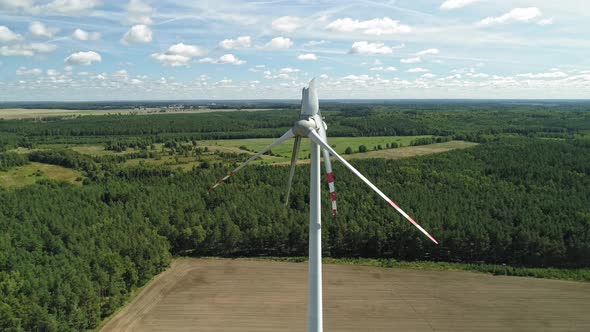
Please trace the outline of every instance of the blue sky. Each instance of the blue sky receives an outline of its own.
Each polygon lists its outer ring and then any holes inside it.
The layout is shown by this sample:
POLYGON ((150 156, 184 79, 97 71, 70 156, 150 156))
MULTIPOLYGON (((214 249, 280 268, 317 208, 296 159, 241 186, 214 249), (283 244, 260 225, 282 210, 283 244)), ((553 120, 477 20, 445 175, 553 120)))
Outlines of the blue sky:
POLYGON ((292 1, 245 1, 223 0, 208 1, 144 0, 123 1, 91 0, 0 0, 0 101, 74 100, 207 99, 252 99, 299 98, 300 89, 311 77, 318 77, 320 98, 588 98, 590 90, 590 7, 584 0, 447 0, 349 1, 310 0, 292 1))

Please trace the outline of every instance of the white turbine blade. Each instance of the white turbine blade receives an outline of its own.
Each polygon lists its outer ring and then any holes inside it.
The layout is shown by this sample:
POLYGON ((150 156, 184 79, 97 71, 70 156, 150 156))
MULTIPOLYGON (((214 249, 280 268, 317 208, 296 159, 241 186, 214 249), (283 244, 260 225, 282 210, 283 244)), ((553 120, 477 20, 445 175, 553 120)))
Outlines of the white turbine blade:
MULTIPOLYGON (((330 195, 332 206, 332 214, 335 216, 337 213, 337 207, 334 180, 331 162, 330 155, 329 151, 323 148, 322 149, 325 166, 330 195)), ((326 131, 322 123, 320 126, 320 136, 327 145, 328 143, 326 131)))
POLYGON ((303 88, 302 92, 302 96, 301 113, 303 115, 311 116, 317 114, 319 109, 319 105, 318 96, 315 87, 315 78, 309 82, 308 88, 303 88))
POLYGON ((290 191, 291 191, 292 183, 293 178, 296 164, 298 157, 301 139, 301 136, 296 136, 294 142, 293 149, 290 168, 289 173, 287 188, 287 191, 285 199, 285 205, 288 205, 289 201, 290 191))
POLYGON ((416 227, 431 240, 436 244, 439 244, 432 236, 417 223, 394 202, 389 198, 379 189, 374 185, 365 177, 357 170, 331 148, 328 144, 324 142, 321 138, 314 130, 309 132, 308 137, 323 148, 327 150, 350 170, 362 180, 402 215, 416 227))
POLYGON ((231 172, 220 180, 207 191, 210 192, 236 173, 252 161, 256 159, 269 150, 273 147, 294 136, 295 136, 292 130, 290 129, 288 131, 275 141, 261 150, 250 158, 245 162, 231 172))

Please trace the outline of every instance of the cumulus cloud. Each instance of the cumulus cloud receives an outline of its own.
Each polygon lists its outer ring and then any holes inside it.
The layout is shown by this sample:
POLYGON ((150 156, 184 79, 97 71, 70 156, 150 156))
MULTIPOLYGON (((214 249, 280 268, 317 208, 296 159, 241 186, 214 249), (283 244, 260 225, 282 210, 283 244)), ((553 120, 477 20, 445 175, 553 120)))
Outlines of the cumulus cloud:
POLYGON ((37 6, 35 11, 43 13, 49 13, 58 14, 66 16, 74 16, 89 12, 92 9, 98 5, 99 1, 97 0, 55 0, 43 6, 37 6))
POLYGON ((226 39, 222 41, 219 43, 219 47, 225 49, 245 48, 251 46, 251 37, 249 36, 241 36, 236 39, 226 39))
POLYGON ((418 67, 416 68, 412 68, 407 70, 408 73, 422 73, 429 72, 430 70, 423 68, 418 67))
POLYGON ((400 59, 400 62, 405 64, 418 63, 419 63, 423 60, 419 57, 413 57, 411 58, 404 58, 400 59))
POLYGON ((455 9, 462 8, 469 5, 479 1, 481 0, 447 0, 441 4, 440 9, 445 10, 450 10, 455 9))
POLYGON ((162 65, 167 66, 175 67, 182 66, 188 66, 192 58, 184 56, 175 54, 168 54, 154 53, 150 56, 160 62, 162 65))
POLYGON ((378 55, 376 54, 390 54, 394 51, 392 48, 387 46, 382 43, 376 42, 377 43, 372 43, 365 41, 360 41, 353 43, 351 48, 348 53, 353 54, 378 55))
POLYGON ((165 53, 153 53, 151 57, 159 61, 162 65, 167 66, 175 67, 182 66, 188 66, 191 61, 193 57, 201 56, 207 53, 205 50, 198 46, 181 43, 171 45, 165 53))
POLYGON ((19 67, 16 71, 16 75, 23 76, 34 76, 41 75, 43 71, 42 70, 38 68, 34 68, 28 69, 25 67, 19 67))
POLYGON ((439 50, 435 48, 429 48, 431 49, 427 49, 417 52, 416 55, 419 56, 430 55, 434 55, 439 54, 439 50))
POLYGON ((241 60, 236 57, 232 54, 225 54, 218 58, 211 58, 209 57, 198 60, 202 63, 225 64, 240 65, 247 63, 246 62, 246 61, 241 60))
POLYGON ((60 30, 56 28, 51 28, 46 26, 42 23, 38 21, 33 21, 29 26, 29 32, 33 35, 39 37, 45 37, 50 38, 54 37, 57 32, 60 30))
POLYGON ((99 0, 56 0, 47 2, 46 0, 44 4, 36 4, 37 1, 29 0, 0 0, 0 9, 11 11, 21 11, 29 14, 38 15, 65 16, 77 16, 89 13, 92 9, 98 5, 99 0))
POLYGON ((300 71, 299 69, 288 67, 286 67, 279 70, 280 73, 287 73, 287 74, 291 73, 295 73, 300 71))
POLYGON ((19 34, 15 33, 7 27, 5 26, 0 26, 0 42, 4 43, 16 41, 21 40, 22 38, 19 34))
POLYGON ((273 49, 287 49, 294 45, 290 38, 282 37, 276 37, 272 39, 265 45, 266 48, 273 49))
POLYGON ((348 75, 344 77, 341 79, 346 80, 355 81, 359 82, 363 82, 367 81, 371 79, 369 75, 348 75))
POLYGON ((92 64, 96 62, 101 62, 102 60, 101 55, 93 51, 88 51, 86 52, 79 52, 73 53, 69 56, 64 59, 64 62, 69 65, 88 65, 92 64))
POLYGON ((58 47, 54 44, 40 43, 29 43, 31 44, 23 43, 18 44, 8 45, 0 47, 0 56, 32 56, 38 53, 45 53, 54 51, 58 47))
POLYGON ((152 41, 152 30, 146 25, 141 24, 139 25, 135 25, 130 28, 125 34, 121 40, 122 43, 126 45, 134 43, 148 43, 152 41))
POLYGON ((302 54, 297 57, 300 60, 317 60, 317 56, 315 54, 311 53, 306 53, 308 54, 302 54))
POLYGON ((412 29, 410 27, 388 17, 378 18, 363 21, 355 20, 348 18, 338 19, 330 23, 326 28, 331 31, 352 33, 353 32, 359 32, 368 35, 380 35, 406 33, 411 32, 412 29))
POLYGON ((130 0, 127 6, 128 16, 127 14, 126 23, 130 25, 138 25, 136 24, 145 25, 149 25, 153 23, 151 17, 153 13, 153 9, 150 5, 145 3, 140 0, 130 0))
POLYGON ((563 78, 568 76, 569 75, 565 73, 560 71, 552 71, 554 72, 542 73, 533 73, 517 74, 516 76, 518 77, 534 79, 553 78, 563 78))
POLYGON ((272 28, 277 31, 284 32, 292 32, 299 28, 301 25, 301 19, 297 17, 289 16, 283 16, 272 21, 272 28))
POLYGON ((328 42, 324 40, 314 41, 316 40, 312 40, 303 44, 303 47, 312 47, 322 45, 328 43, 328 42))
POLYGON ((392 72, 397 71, 397 68, 396 68, 392 66, 387 66, 389 67, 373 67, 368 70, 373 71, 377 71, 392 72))
POLYGON ((542 13, 540 9, 536 7, 529 7, 525 8, 514 8, 509 12, 497 17, 488 17, 483 19, 476 24, 483 27, 501 24, 505 24, 517 22, 530 22, 538 19, 542 17, 542 13))
POLYGON ((79 29, 75 29, 72 35, 73 38, 81 41, 96 40, 100 39, 100 33, 96 32, 90 32, 77 28, 79 29))
POLYGON ((187 57, 192 57, 201 56, 207 53, 206 50, 203 49, 198 46, 181 43, 179 43, 169 47, 166 53, 167 54, 175 55, 179 55, 187 57))
POLYGON ((436 77, 436 75, 431 73, 428 73, 424 74, 420 77, 425 78, 432 78, 436 77))

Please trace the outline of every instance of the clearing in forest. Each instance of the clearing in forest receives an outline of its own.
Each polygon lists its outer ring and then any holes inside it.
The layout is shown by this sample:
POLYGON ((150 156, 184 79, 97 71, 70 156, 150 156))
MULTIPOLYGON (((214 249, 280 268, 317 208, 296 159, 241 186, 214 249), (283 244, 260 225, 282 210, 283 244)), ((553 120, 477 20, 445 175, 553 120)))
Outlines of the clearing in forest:
MULTIPOLYGON (((348 265, 324 264, 324 327, 326 331, 575 331, 590 331, 590 316, 588 312, 590 300, 590 283, 498 276, 468 272, 407 270, 348 265)), ((221 259, 177 259, 169 269, 158 276, 150 283, 124 308, 102 327, 102 332, 119 331, 304 331, 306 326, 307 264, 282 262, 221 259)))
POLYGON ((36 182, 42 179, 48 179, 68 182, 74 184, 81 184, 82 174, 75 170, 56 165, 45 164, 36 162, 32 162, 28 164, 11 168, 6 171, 0 171, 0 186, 5 187, 22 187, 36 182))

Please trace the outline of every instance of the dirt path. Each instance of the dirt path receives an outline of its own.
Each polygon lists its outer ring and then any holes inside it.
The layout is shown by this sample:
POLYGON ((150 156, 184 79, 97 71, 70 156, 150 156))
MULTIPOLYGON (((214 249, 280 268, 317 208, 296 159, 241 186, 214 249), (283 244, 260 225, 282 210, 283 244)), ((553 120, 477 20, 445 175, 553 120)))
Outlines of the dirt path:
MULTIPOLYGON (((328 331, 590 331, 590 284, 564 281, 512 277, 499 277, 467 272, 440 272, 339 265, 324 265, 324 329, 328 331)), ((213 259, 180 259, 152 282, 125 308, 103 327, 102 332, 113 331, 305 331, 306 325, 307 264, 260 261, 213 259)))

